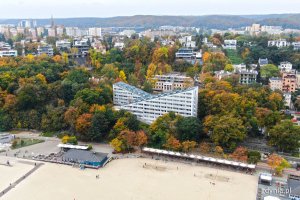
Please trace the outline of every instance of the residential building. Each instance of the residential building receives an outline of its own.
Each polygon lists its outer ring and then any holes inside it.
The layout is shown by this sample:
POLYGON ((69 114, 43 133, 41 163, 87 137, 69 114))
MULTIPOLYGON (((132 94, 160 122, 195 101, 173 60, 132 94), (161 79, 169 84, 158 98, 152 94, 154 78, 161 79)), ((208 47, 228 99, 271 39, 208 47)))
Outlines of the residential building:
POLYGON ((90 48, 89 39, 84 39, 86 38, 79 40, 74 40, 73 43, 73 47, 78 49, 78 54, 85 55, 87 55, 90 48))
POLYGON ((48 33, 48 36, 51 37, 56 37, 56 29, 54 28, 49 28, 47 29, 48 33))
POLYGON ((190 35, 188 36, 186 36, 179 38, 179 42, 181 43, 183 47, 188 48, 195 48, 196 46, 196 41, 191 40, 194 38, 190 35))
POLYGON ((49 45, 40 45, 39 47, 38 45, 37 54, 40 55, 45 54, 49 56, 50 57, 52 57, 54 53, 53 50, 53 48, 49 45))
POLYGON ((125 43, 123 42, 115 42, 114 47, 115 48, 122 50, 123 50, 124 46, 125 48, 125 43))
POLYGON ((192 64, 195 64, 197 62, 201 63, 202 61, 202 53, 201 51, 197 52, 194 52, 192 49, 188 48, 180 48, 176 54, 176 58, 177 60, 180 59, 184 60, 192 64))
POLYGON ((56 35, 61 37, 62 35, 63 37, 64 31, 64 27, 62 26, 58 26, 60 27, 56 27, 56 35))
POLYGON ((192 78, 183 75, 172 73, 171 74, 161 75, 156 75, 152 80, 155 82, 154 91, 161 92, 166 92, 176 90, 181 90, 186 88, 191 87, 194 85, 194 82, 192 78))
POLYGON ((157 95, 153 95, 145 92, 139 89, 129 85, 122 82, 118 82, 113 85, 114 103, 116 105, 115 109, 123 109, 128 111, 136 115, 138 119, 146 123, 150 124, 156 120, 159 117, 171 111, 181 115, 185 117, 197 117, 198 97, 198 87, 194 87, 183 90, 176 90, 171 92, 163 93, 157 95))
POLYGON ((0 133, 0 144, 10 143, 14 138, 15 140, 15 135, 7 133, 0 133))
POLYGON ((17 50, 0 50, 0 57, 17 57, 17 50))
POLYGON ((40 37, 44 35, 45 31, 44 27, 38 27, 37 30, 37 35, 40 37))
POLYGON ((294 48, 294 50, 298 50, 296 51, 300 50, 300 42, 293 42, 292 44, 294 48))
POLYGON ((269 58, 259 58, 258 63, 261 67, 262 66, 269 64, 268 59, 269 58))
POLYGON ((285 92, 295 92, 296 88, 296 75, 295 73, 285 72, 282 75, 282 91, 285 92))
POLYGON ((274 46, 278 47, 279 48, 290 46, 290 43, 288 42, 284 39, 280 39, 278 40, 274 40, 268 41, 268 45, 269 47, 274 46))
POLYGON ((236 50, 237 46, 237 40, 224 40, 224 43, 223 48, 226 49, 231 49, 236 50))
POLYGON ((137 32, 134 30, 122 30, 124 31, 120 32, 120 35, 123 35, 129 37, 129 38, 137 32))
POLYGON ((222 70, 218 71, 215 72, 215 77, 219 80, 226 78, 227 78, 233 75, 233 73, 228 71, 222 70))
POLYGON ((292 65, 293 67, 292 63, 288 62, 281 62, 279 66, 280 71, 283 72, 288 72, 292 71, 292 65))
POLYGON ((299 88, 300 88, 300 72, 297 71, 296 74, 296 87, 299 88))
POLYGON ((88 35, 95 37, 101 37, 102 35, 102 29, 101 28, 93 27, 91 28, 89 28, 88 31, 88 35))
POLYGON ((290 199, 293 200, 300 200, 300 176, 295 175, 291 175, 291 173, 288 177, 287 184, 288 188, 290 188, 290 193, 288 194, 290 199))
POLYGON ((98 40, 95 40, 92 44, 93 49, 96 50, 96 51, 101 53, 104 54, 106 53, 106 46, 102 44, 102 42, 98 40))
POLYGON ((273 77, 269 79, 269 86, 271 90, 276 91, 274 90, 278 90, 282 91, 282 87, 283 83, 282 79, 278 77, 273 77))
POLYGON ((241 75, 240 76, 239 80, 240 84, 251 84, 256 83, 256 79, 257 79, 258 72, 254 70, 240 70, 242 71, 238 71, 237 74, 241 75))
POLYGON ((60 41, 56 41, 56 45, 57 49, 62 50, 66 49, 70 49, 71 47, 71 42, 67 40, 58 40, 60 41))
POLYGON ((283 93, 284 101, 284 105, 289 108, 291 107, 291 93, 289 92, 285 92, 287 93, 283 93))
POLYGON ((261 28, 261 32, 265 32, 272 35, 280 35, 283 31, 282 27, 280 26, 262 26, 261 28))

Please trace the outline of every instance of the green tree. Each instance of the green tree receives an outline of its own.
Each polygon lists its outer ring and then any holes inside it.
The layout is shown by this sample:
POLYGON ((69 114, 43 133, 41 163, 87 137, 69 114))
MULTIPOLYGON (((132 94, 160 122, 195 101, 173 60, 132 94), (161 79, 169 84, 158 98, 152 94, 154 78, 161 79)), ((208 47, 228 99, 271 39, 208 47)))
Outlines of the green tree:
POLYGON ((300 127, 299 127, 295 125, 289 120, 285 120, 280 122, 269 131, 269 144, 277 148, 278 150, 288 152, 293 152, 299 149, 300 147, 300 142, 299 144, 300 138, 300 127))
POLYGON ((260 71, 261 73, 261 77, 266 78, 276 77, 279 76, 279 68, 276 66, 272 64, 270 64, 262 66, 260 71))

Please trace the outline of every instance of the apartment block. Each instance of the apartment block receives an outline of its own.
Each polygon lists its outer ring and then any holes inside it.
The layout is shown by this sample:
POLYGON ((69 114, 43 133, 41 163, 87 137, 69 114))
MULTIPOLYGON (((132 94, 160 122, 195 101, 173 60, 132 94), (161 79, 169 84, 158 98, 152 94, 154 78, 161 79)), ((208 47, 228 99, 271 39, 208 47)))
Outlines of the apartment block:
POLYGON ((174 74, 158 75, 157 75, 152 79, 155 83, 154 90, 158 92, 165 92, 175 90, 181 90, 186 88, 191 87, 194 85, 194 82, 192 78, 188 77, 178 74, 172 73, 174 74))
POLYGON ((193 87, 183 90, 176 90, 166 93, 162 93, 155 95, 147 93, 139 89, 122 82, 118 82, 113 85, 114 100, 114 104, 116 105, 115 109, 123 109, 128 111, 132 113, 138 117, 138 119, 146 123, 150 124, 156 120, 160 116, 172 111, 185 117, 197 116, 198 100, 198 87, 193 87))

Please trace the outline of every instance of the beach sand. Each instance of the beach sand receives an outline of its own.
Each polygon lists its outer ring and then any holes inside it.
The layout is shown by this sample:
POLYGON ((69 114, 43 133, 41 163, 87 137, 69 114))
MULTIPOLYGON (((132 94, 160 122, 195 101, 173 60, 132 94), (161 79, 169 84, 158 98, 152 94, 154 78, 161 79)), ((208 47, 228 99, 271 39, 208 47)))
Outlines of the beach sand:
MULTIPOLYGON (((31 175, 2 197, 3 200, 75 200, 120 200, 118 199, 127 200, 187 200, 192 199, 215 200, 219 199, 226 200, 252 200, 256 198, 257 184, 257 177, 249 175, 206 167, 189 165, 172 162, 166 162, 148 159, 136 158, 114 160, 102 169, 96 170, 88 169, 82 170, 68 166, 47 163, 41 167, 31 175), (96 179, 96 175, 99 175, 99 179, 96 179)), ((15 169, 21 171, 22 169, 15 169)))
POLYGON ((4 190, 6 188, 12 183, 14 182, 25 174, 33 168, 33 166, 31 165, 21 163, 20 161, 15 159, 3 158, 1 156, 0 162, 1 164, 5 164, 8 159, 11 165, 11 166, 0 165, 0 191, 4 190))

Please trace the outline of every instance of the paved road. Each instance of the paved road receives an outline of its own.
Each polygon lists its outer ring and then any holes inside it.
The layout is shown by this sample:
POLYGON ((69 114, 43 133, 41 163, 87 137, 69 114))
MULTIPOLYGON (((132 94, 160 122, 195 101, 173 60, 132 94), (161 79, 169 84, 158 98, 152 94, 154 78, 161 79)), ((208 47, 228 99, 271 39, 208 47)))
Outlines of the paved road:
POLYGON ((45 164, 43 163, 38 163, 35 165, 34 163, 28 162, 26 163, 29 164, 29 163, 36 166, 33 167, 33 168, 24 175, 17 180, 9 186, 3 190, 2 190, 0 194, 0 198, 15 187, 16 186, 24 180, 39 168, 43 165, 45 164))

